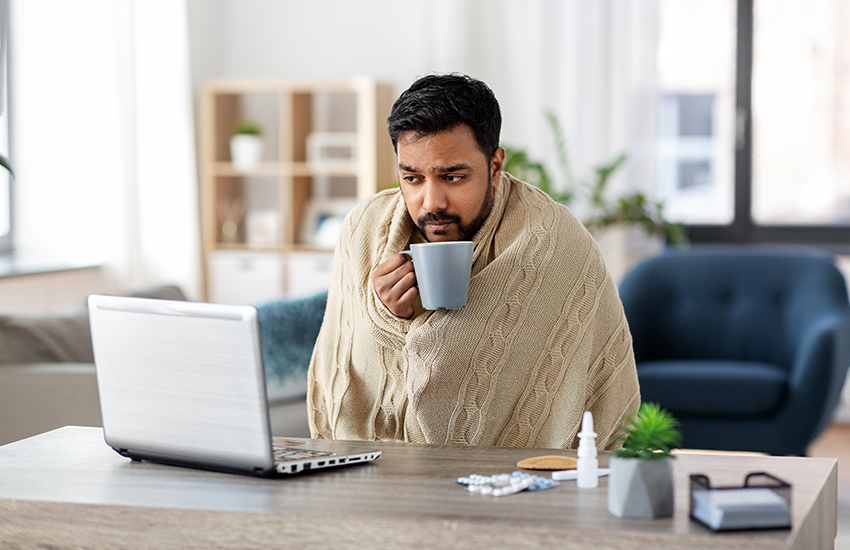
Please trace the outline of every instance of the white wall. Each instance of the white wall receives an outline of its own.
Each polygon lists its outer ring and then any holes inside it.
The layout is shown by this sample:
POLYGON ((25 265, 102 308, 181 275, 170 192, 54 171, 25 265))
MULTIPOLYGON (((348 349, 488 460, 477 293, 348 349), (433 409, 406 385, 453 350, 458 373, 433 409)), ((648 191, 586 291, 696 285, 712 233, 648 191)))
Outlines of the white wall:
POLYGON ((206 78, 222 76, 279 77, 336 77, 357 74, 368 74, 401 88, 431 68, 428 53, 433 42, 421 30, 433 10, 425 8, 429 2, 384 0, 306 2, 294 0, 188 0, 193 80, 196 85, 206 78), (406 27, 420 29, 406 41, 400 41, 406 27))
POLYGON ((629 29, 614 31, 625 24, 613 15, 626 13, 629 3, 617 0, 325 0, 316 3, 296 0, 188 0, 193 85, 197 96, 201 81, 214 77, 335 77, 366 74, 393 85, 398 94, 417 78, 430 72, 461 71, 486 81, 498 96, 503 110, 503 143, 527 148, 556 167, 553 140, 543 114, 546 107, 555 109, 567 131, 578 170, 588 170, 590 165, 613 158, 625 144, 625 129, 608 115, 614 104, 625 100, 612 76, 618 73, 611 61, 626 56, 629 29), (618 37, 613 46, 609 44, 611 37, 618 37))

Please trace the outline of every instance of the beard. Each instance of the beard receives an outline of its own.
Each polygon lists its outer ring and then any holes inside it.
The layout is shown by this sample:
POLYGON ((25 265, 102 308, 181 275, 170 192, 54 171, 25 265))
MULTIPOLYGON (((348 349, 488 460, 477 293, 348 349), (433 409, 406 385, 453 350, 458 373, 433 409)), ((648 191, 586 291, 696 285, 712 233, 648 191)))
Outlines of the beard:
MULTIPOLYGON (((488 183, 486 194, 481 208, 475 218, 467 224, 462 223, 461 216, 444 211, 439 211, 435 213, 430 212, 420 217, 416 222, 417 227, 421 235, 428 241, 430 241, 426 232, 427 223, 454 223, 458 228, 458 241, 469 241, 475 235, 486 220, 492 209, 494 202, 495 191, 493 186, 488 183)), ((434 235, 445 235, 446 231, 434 231, 434 235)))

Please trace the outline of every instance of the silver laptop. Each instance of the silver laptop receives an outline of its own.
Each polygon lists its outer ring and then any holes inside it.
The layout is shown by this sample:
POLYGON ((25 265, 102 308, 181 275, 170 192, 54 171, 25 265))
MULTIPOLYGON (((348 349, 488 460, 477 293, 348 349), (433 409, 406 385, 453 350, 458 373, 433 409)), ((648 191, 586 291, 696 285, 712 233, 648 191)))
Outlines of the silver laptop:
POLYGON ((339 447, 341 442, 333 442, 335 453, 320 441, 288 440, 286 445, 274 445, 271 435, 258 315, 255 307, 93 295, 88 300, 94 354, 105 441, 117 452, 132 459, 265 476, 297 473, 309 470, 360 463, 376 459, 381 453, 356 442, 339 447))

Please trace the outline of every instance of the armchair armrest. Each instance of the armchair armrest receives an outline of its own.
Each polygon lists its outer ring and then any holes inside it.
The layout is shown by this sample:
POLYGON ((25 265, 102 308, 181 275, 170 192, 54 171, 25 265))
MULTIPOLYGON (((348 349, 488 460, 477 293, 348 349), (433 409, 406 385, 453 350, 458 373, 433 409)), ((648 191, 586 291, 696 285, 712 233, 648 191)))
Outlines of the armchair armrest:
POLYGON ((850 314, 843 312, 837 312, 823 318, 808 328, 801 339, 789 377, 789 395, 788 412, 797 415, 796 422, 810 422, 817 427, 816 433, 820 432, 829 422, 839 399, 850 363, 850 314))

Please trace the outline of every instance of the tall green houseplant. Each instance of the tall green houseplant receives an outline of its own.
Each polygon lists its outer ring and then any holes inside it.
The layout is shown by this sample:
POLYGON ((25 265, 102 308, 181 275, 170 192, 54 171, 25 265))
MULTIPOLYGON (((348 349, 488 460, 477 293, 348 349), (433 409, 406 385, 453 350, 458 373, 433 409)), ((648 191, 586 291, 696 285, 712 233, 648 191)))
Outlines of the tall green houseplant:
POLYGON ((566 140, 559 122, 553 112, 548 111, 546 117, 554 135, 559 164, 564 180, 563 189, 554 190, 552 178, 543 163, 531 160, 526 151, 505 146, 506 156, 503 169, 516 177, 536 186, 548 194, 556 201, 569 207, 579 200, 586 200, 590 211, 583 221, 588 230, 595 231, 618 225, 635 225, 641 227, 648 235, 658 237, 677 247, 685 246, 687 241, 682 224, 668 221, 664 216, 663 203, 650 200, 645 194, 639 191, 630 191, 614 198, 608 198, 608 186, 612 177, 626 161, 626 154, 621 154, 611 162, 595 167, 592 181, 575 179, 571 168, 566 140))

